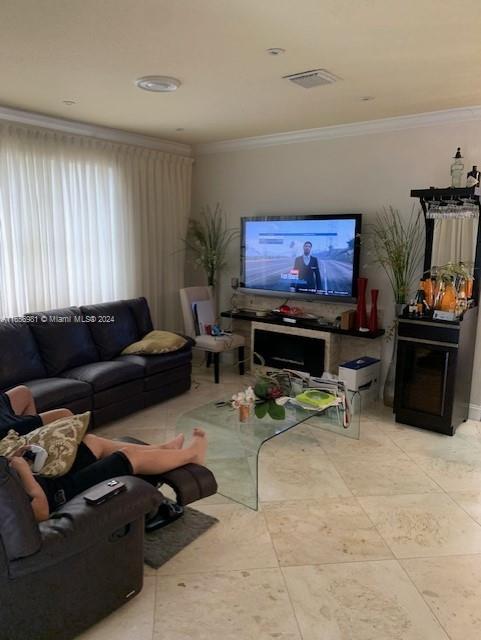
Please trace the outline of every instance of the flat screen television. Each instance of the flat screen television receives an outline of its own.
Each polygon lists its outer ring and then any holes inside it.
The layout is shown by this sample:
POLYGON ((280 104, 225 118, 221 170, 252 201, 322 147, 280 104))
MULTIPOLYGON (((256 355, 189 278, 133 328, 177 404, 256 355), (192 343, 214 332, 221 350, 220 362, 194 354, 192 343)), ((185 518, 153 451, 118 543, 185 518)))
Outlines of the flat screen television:
POLYGON ((303 215, 243 217, 241 221, 241 288, 250 293, 282 297, 351 302, 356 300, 359 269, 361 214, 303 215))

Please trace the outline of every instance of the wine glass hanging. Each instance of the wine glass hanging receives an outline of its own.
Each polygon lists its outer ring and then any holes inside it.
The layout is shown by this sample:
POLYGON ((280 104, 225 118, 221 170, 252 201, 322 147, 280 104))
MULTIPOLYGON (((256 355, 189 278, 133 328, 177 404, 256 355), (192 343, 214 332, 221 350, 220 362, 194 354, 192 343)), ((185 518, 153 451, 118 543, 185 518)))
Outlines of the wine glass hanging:
POLYGON ((429 203, 426 215, 427 219, 471 219, 479 216, 479 207, 476 202, 455 200, 435 201, 429 203))

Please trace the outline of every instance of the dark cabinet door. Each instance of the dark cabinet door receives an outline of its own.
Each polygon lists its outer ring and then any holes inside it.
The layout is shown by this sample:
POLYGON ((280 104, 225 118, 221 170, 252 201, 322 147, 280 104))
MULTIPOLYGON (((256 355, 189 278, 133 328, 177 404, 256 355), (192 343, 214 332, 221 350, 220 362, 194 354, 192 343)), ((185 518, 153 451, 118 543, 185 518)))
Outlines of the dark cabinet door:
POLYGON ((452 345, 400 337, 398 341, 396 375, 395 411, 397 420, 404 423, 449 434, 453 434, 452 419, 457 353, 456 345, 452 345))

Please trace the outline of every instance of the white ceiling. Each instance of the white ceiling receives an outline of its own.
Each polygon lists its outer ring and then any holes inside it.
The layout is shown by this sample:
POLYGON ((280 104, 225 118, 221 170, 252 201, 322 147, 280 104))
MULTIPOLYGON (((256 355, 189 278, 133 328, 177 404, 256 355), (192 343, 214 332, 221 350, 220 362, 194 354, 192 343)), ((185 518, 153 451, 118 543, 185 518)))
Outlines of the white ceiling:
POLYGON ((0 0, 0 105, 191 143, 199 143, 303 129, 481 104, 481 4, 477 0, 0 0), (344 79, 333 85, 306 90, 285 81, 281 76, 314 68, 325 68, 344 79), (137 77, 153 73, 179 77, 183 86, 173 94, 156 94, 139 91, 133 83, 137 77), (283 47, 287 53, 275 58, 264 53, 268 47, 283 47), (375 101, 361 102, 361 96, 375 96, 375 101), (66 106, 62 100, 76 100, 76 105, 66 106))

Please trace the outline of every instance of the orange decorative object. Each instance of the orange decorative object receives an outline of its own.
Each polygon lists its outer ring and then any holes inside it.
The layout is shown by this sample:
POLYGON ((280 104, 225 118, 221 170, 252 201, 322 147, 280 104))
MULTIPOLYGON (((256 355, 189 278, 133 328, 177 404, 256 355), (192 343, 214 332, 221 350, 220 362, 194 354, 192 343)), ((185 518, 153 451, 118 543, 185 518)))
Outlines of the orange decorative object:
POLYGON ((473 279, 472 277, 468 277, 466 281, 466 296, 468 300, 472 298, 473 290, 473 279))
POLYGON ((423 281, 423 288, 425 295, 426 302, 431 310, 434 305, 434 286, 433 282, 431 278, 427 278, 427 279, 423 281))
POLYGON ((456 311, 457 298, 455 289, 453 283, 447 283, 441 300, 441 310, 446 311, 456 311))
POLYGON ((241 404, 239 407, 239 420, 242 422, 247 422, 249 418, 250 412, 250 405, 248 404, 241 404))

